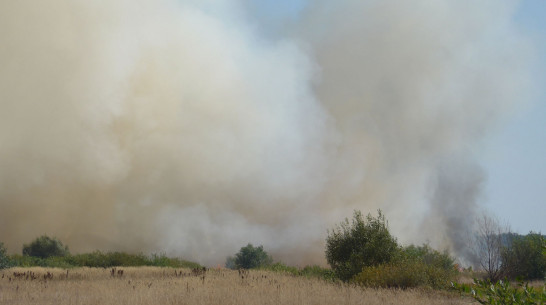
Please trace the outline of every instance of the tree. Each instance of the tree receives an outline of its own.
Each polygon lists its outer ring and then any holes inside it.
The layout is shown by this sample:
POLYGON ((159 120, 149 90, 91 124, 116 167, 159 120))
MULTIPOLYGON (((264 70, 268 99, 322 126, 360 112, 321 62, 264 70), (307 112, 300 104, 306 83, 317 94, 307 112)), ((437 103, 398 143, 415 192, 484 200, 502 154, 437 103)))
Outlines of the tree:
POLYGON ((544 238, 541 234, 533 233, 532 232, 524 236, 511 233, 509 243, 503 250, 502 255, 503 269, 506 275, 511 278, 522 277, 529 280, 542 279, 546 276, 546 253, 543 252, 543 246, 546 244, 544 238))
POLYGON ((228 267, 232 266, 236 268, 241 268, 248 269, 257 268, 265 266, 272 264, 272 257, 264 250, 262 245, 255 247, 249 243, 246 247, 242 247, 238 253, 236 254, 234 259, 229 257, 228 258, 226 264, 228 267))
POLYGON ((504 246, 503 238, 509 230, 507 227, 503 227, 496 218, 490 216, 484 213, 481 217, 477 219, 477 231, 474 235, 471 242, 472 251, 473 251, 478 260, 479 267, 485 271, 487 275, 487 279, 493 282, 500 280, 504 275, 502 264, 502 258, 501 254, 504 246))
POLYGON ((389 232, 388 225, 382 212, 378 209, 378 217, 375 218, 368 214, 365 220, 360 211, 355 211, 351 224, 347 219, 331 231, 328 232, 326 243, 326 258, 328 263, 340 279, 347 281, 362 271, 364 267, 374 266, 390 262, 397 254, 399 247, 396 240, 389 232))
POLYGON ((65 256, 69 255, 68 247, 63 245, 62 242, 55 238, 51 238, 45 235, 39 237, 29 244, 25 244, 23 247, 23 255, 37 257, 42 258, 46 258, 54 256, 65 256))
POLYGON ((3 243, 1 241, 0 244, 0 269, 8 268, 10 265, 9 258, 7 254, 7 251, 3 243))

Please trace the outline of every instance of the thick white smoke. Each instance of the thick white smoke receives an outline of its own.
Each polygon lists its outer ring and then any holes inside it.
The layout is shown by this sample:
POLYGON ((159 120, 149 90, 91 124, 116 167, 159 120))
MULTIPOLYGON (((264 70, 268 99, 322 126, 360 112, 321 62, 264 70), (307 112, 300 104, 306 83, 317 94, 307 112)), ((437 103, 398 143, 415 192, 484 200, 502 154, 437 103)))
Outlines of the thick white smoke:
POLYGON ((449 223, 426 221, 424 214, 436 220, 459 204, 449 200, 450 209, 438 208, 447 189, 457 190, 457 177, 476 172, 451 170, 450 159, 465 160, 469 150, 504 112, 525 97, 530 75, 528 69, 531 44, 518 32, 511 19, 514 8, 509 1, 441 1, 411 5, 403 1, 311 1, 299 24, 292 26, 283 39, 265 39, 237 1, 116 0, 112 1, 18 1, 0 3, 0 216, 0 238, 13 252, 35 237, 45 233, 59 237, 76 252, 98 249, 155 252, 162 251, 208 264, 217 264, 249 242, 262 245, 277 258, 295 264, 322 263, 325 231, 358 208, 368 213, 382 207, 390 221, 393 233, 408 243, 430 240, 440 246, 457 247, 449 223), (433 227, 429 233, 420 230, 433 227))

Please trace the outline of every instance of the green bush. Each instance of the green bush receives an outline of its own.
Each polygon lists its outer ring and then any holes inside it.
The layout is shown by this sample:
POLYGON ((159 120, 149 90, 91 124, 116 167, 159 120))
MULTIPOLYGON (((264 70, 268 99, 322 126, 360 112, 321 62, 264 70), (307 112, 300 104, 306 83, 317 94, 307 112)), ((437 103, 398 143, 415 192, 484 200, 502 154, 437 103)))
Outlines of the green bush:
POLYGON ((119 266, 127 267, 132 266, 153 266, 179 268, 201 268, 202 266, 196 263, 176 258, 169 258, 164 254, 147 256, 143 254, 132 254, 121 252, 109 252, 105 253, 98 251, 93 252, 73 255, 68 255, 63 257, 55 256, 44 258, 29 256, 14 255, 10 257, 11 265, 22 267, 30 267, 34 266, 63 268, 82 267, 100 267, 105 268, 119 266))
POLYGON ((427 265, 442 269, 448 271, 454 271, 455 267, 455 260, 451 257, 447 251, 442 252, 432 249, 429 245, 425 244, 421 246, 411 245, 406 247, 401 250, 401 260, 413 260, 421 262, 427 265))
POLYGON ((197 268, 201 268, 203 267, 199 264, 177 258, 172 258, 168 257, 164 254, 152 254, 149 260, 150 260, 150 265, 153 266, 161 267, 184 268, 190 268, 192 269, 197 268))
POLYGON ((330 281, 333 281, 337 279, 334 274, 333 270, 321 267, 316 265, 310 266, 306 266, 302 269, 295 267, 286 265, 280 262, 278 262, 259 268, 262 270, 264 270, 276 272, 288 274, 296 276, 303 276, 308 277, 319 278, 330 281))
POLYGON ((328 263, 340 279, 344 281, 348 281, 363 270, 364 267, 370 267, 388 263, 395 257, 398 252, 398 245, 396 240, 389 232, 386 220, 380 209, 377 218, 372 217, 369 213, 365 220, 360 211, 355 211, 351 224, 347 219, 331 231, 328 232, 328 236, 326 242, 326 258, 328 263))
POLYGON ((446 288, 455 276, 454 270, 448 270, 424 263, 424 262, 416 260, 404 260, 406 261, 393 262, 376 266, 364 267, 362 271, 352 279, 352 282, 367 287, 399 288, 403 289, 415 287, 428 287, 438 289, 446 288))
POLYGON ((308 277, 315 277, 330 281, 334 281, 338 279, 335 275, 334 271, 331 269, 325 268, 315 265, 311 266, 307 266, 305 267, 301 270, 301 274, 308 277))
POLYGON ((546 243, 544 237, 540 234, 530 233, 524 236, 516 235, 511 236, 509 246, 505 247, 501 253, 504 274, 508 277, 513 279, 519 277, 530 280, 537 279, 544 279, 546 275, 546 254, 543 250, 546 243))
POLYGON ((2 242, 0 242, 0 269, 4 269, 10 267, 11 263, 10 262, 9 256, 7 254, 7 250, 2 242))
POLYGON ((69 253, 68 247, 63 245, 62 242, 55 238, 51 238, 45 235, 39 237, 29 244, 24 244, 22 252, 24 256, 29 256, 42 258, 46 258, 54 256, 58 256, 60 257, 68 255, 69 253))
POLYGON ((162 267, 185 268, 199 268, 203 266, 196 263, 183 260, 176 258, 170 258, 163 254, 153 254, 149 257, 141 253, 139 254, 130 254, 123 252, 113 252, 103 253, 99 251, 94 251, 96 252, 74 255, 66 258, 72 266, 89 267, 107 267, 122 266, 126 267, 133 266, 155 266, 162 267))
POLYGON ((452 287, 458 291, 470 295, 481 304, 500 305, 521 305, 544 304, 546 303, 546 289, 544 286, 540 289, 536 289, 521 281, 515 286, 511 285, 509 281, 499 281, 496 283, 492 283, 489 281, 483 281, 475 279, 473 285, 452 283, 452 287))
POLYGON ((449 287, 449 283, 455 278, 456 274, 454 263, 454 259, 445 251, 442 253, 429 247, 427 244, 420 246, 411 245, 401 249, 392 260, 388 263, 375 266, 364 267, 361 272, 352 279, 352 281, 362 286, 375 287, 391 287, 404 289, 414 287, 429 287, 439 289, 449 287))
POLYGON ((44 259, 37 257, 29 256, 25 256, 18 254, 13 254, 15 255, 11 255, 9 259, 10 259, 12 266, 21 267, 28 267, 39 266, 44 267, 45 263, 44 259))
POLYGON ((69 257, 67 259, 70 264, 76 267, 104 267, 102 268, 110 267, 116 265, 112 265, 112 260, 108 256, 108 254, 97 251, 93 251, 95 252, 72 255, 69 257))
POLYGON ((240 268, 249 269, 264 267, 272 264, 272 258, 265 250, 264 252, 263 246, 255 247, 249 243, 246 247, 242 247, 238 253, 236 254, 234 258, 228 257, 226 264, 227 267, 232 267, 227 264, 233 264, 235 268, 231 269, 236 269, 240 268))

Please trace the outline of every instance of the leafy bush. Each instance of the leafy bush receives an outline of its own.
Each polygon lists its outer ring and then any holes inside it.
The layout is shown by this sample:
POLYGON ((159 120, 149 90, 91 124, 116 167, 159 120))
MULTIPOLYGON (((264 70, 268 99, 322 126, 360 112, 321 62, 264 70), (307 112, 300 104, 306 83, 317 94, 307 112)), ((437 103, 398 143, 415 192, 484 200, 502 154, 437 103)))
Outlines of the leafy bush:
POLYGON ((455 277, 456 273, 454 265, 454 259, 446 252, 440 252, 431 248, 426 244, 422 246, 411 245, 407 247, 400 249, 399 253, 388 263, 375 266, 364 267, 360 273, 353 278, 353 282, 363 286, 374 287, 391 287, 404 289, 414 287, 446 288, 455 277))
POLYGON ((62 257, 68 255, 69 253, 68 247, 63 245, 62 242, 55 238, 51 238, 45 235, 39 237, 29 244, 24 244, 22 252, 24 256, 29 256, 42 258, 46 258, 56 256, 62 257))
POLYGON ((415 287, 429 287, 439 289, 448 287, 449 283, 453 280, 455 274, 452 270, 448 270, 424 263, 424 262, 416 260, 407 260, 375 266, 364 267, 361 273, 355 276, 352 281, 357 284, 364 286, 378 288, 378 287, 389 288, 399 288, 403 289, 415 287))
POLYGON ((321 267, 316 265, 310 266, 306 266, 302 269, 295 267, 286 265, 280 262, 279 262, 259 268, 262 270, 284 273, 296 276, 301 276, 319 278, 330 281, 336 280, 333 270, 321 267))
POLYGON ((455 262, 454 258, 451 257, 447 251, 441 252, 433 249, 425 243, 424 245, 420 246, 411 245, 402 249, 401 252, 401 259, 409 260, 413 260, 421 262, 427 265, 442 269, 450 272, 454 270, 455 266, 454 267, 455 262))
POLYGON ((537 289, 528 286, 528 283, 519 282, 517 286, 513 286, 507 281, 499 281, 494 284, 489 281, 483 281, 475 279, 473 285, 452 283, 453 288, 463 293, 469 294, 477 301, 481 304, 502 305, 521 305, 542 304, 546 304, 546 289, 543 285, 542 289, 537 289))
POLYGON ((328 236, 326 242, 326 258, 328 263, 340 279, 344 281, 348 281, 363 270, 364 267, 376 266, 390 262, 398 252, 398 245, 396 240, 389 232, 386 220, 380 209, 377 218, 372 217, 369 213, 365 220, 360 211, 355 211, 351 224, 347 219, 331 231, 328 232, 328 236))
POLYGON ((517 235, 513 235, 509 246, 504 248, 502 252, 503 269, 506 276, 513 279, 519 277, 530 280, 535 279, 544 279, 546 275, 546 253, 544 253, 543 248, 546 244, 544 237, 541 234, 531 233, 525 236, 517 235))
MULTIPOLYGON (((272 258, 265 250, 264 252, 263 246, 255 247, 249 243, 246 247, 242 247, 239 252, 235 256, 235 258, 231 258, 235 268, 240 268, 249 269, 262 267, 267 266, 272 264, 272 258)), ((230 259, 229 257, 226 263, 226 267, 228 264, 230 259)))
POLYGON ((7 251, 3 243, 1 241, 0 243, 0 269, 2 269, 10 267, 10 260, 8 254, 7 256, 7 251))

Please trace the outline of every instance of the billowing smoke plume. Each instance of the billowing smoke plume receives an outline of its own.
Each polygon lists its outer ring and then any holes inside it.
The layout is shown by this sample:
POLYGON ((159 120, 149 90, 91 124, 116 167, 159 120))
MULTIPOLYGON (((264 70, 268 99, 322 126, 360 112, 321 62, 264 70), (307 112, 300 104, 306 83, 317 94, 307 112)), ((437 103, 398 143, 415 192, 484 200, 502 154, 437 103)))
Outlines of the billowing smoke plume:
POLYGON ((103 1, 17 1, 0 2, 0 239, 13 251, 42 233, 57 236, 75 252, 98 249, 155 252, 163 251, 208 264, 218 264, 248 242, 262 244, 277 258, 293 264, 322 263, 326 230, 356 209, 371 212, 378 208, 384 209, 394 234, 405 242, 430 241, 441 247, 461 247, 453 230, 460 228, 475 204, 481 180, 480 170, 474 167, 468 152, 498 117, 522 100, 527 89, 530 46, 511 20, 514 9, 510 1, 441 1, 419 4, 398 0, 374 1, 311 1, 299 21, 288 27, 280 39, 265 39, 240 2, 232 1, 119 0, 103 1))

